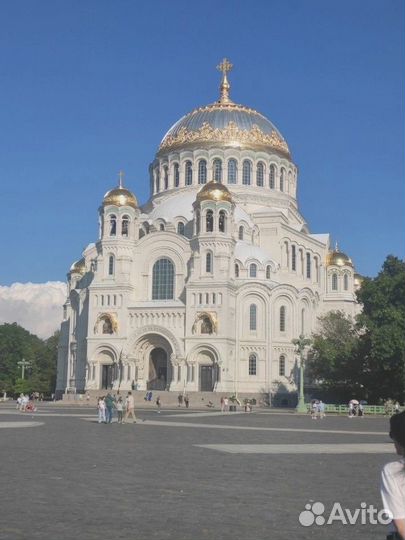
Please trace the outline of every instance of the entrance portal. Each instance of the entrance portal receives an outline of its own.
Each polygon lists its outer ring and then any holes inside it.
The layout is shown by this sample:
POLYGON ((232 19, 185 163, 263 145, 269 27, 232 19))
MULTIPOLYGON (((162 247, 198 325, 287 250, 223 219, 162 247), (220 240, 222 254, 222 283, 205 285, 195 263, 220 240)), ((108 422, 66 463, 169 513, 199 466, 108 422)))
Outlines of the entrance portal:
POLYGON ((214 388, 215 382, 214 371, 214 366, 210 365, 200 365, 200 391, 205 391, 212 392, 214 388))
POLYGON ((104 389, 110 389, 112 388, 113 380, 113 365, 102 365, 102 384, 101 388, 104 389))
POLYGON ((147 384, 147 390, 164 390, 167 388, 168 374, 168 359, 167 354, 165 350, 161 348, 156 348, 151 351, 150 355, 149 364, 149 380, 147 384))

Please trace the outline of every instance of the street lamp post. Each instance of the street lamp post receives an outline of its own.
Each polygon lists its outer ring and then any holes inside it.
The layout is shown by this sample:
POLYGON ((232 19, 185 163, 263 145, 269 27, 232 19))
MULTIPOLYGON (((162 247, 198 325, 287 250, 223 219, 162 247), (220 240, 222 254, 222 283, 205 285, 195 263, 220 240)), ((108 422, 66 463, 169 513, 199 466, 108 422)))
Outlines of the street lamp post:
POLYGON ((32 364, 28 361, 26 361, 23 357, 22 361, 17 362, 17 365, 21 366, 22 373, 21 375, 21 379, 24 379, 25 371, 26 366, 27 368, 32 364))
POLYGON ((311 340, 303 336, 305 335, 300 335, 298 339, 291 340, 295 346, 300 358, 300 367, 299 390, 299 394, 298 403, 296 409, 296 413, 306 413, 307 409, 305 404, 304 389, 304 352, 305 348, 311 344, 311 340))

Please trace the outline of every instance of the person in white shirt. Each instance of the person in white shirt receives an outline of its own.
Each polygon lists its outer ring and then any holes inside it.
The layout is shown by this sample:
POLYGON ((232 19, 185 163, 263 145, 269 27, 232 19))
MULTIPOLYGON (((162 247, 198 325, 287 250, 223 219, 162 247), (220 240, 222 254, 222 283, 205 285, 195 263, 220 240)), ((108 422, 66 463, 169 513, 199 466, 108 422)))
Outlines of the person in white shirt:
POLYGON ((390 418, 390 435, 395 445, 396 452, 401 457, 397 461, 386 464, 382 470, 381 495, 384 509, 390 512, 392 516, 392 520, 389 526, 389 531, 388 540, 405 540, 405 440, 405 411, 396 414, 390 418))
POLYGON ((129 391, 126 398, 126 412, 125 417, 122 423, 126 423, 129 419, 130 415, 132 418, 133 423, 136 423, 136 418, 134 408, 134 398, 131 391, 129 391))

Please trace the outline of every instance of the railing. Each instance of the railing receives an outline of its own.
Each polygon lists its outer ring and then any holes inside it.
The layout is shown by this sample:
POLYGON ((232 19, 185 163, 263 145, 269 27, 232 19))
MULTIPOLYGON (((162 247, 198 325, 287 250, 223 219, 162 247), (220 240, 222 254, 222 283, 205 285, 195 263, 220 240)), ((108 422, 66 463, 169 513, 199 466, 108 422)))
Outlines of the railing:
MULTIPOLYGON (((394 406, 374 405, 363 405, 363 411, 365 415, 385 415, 390 416, 396 412, 395 408, 394 406)), ((349 411, 348 405, 329 404, 325 404, 325 412, 328 413, 343 414, 348 415, 349 411)), ((311 409, 311 404, 307 403, 306 405, 309 412, 311 409)), ((405 407, 399 407, 400 412, 405 410, 405 407)))

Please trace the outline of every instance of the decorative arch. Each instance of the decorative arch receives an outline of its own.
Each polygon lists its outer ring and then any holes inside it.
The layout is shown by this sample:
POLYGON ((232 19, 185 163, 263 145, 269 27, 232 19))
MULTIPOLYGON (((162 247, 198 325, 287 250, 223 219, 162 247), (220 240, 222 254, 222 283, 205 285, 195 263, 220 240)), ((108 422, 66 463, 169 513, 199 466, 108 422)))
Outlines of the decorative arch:
POLYGON ((96 320, 94 327, 94 334, 118 334, 118 319, 116 314, 104 312, 104 313, 99 314, 96 320), (103 331, 108 327, 110 331, 103 331))
POLYGON ((137 343, 142 337, 146 337, 147 334, 156 334, 161 336, 165 338, 169 343, 173 350, 176 357, 182 357, 182 348, 175 335, 171 331, 166 328, 156 325, 147 325, 149 326, 144 326, 136 330, 130 335, 124 348, 123 352, 128 355, 132 353, 137 343))
POLYGON ((215 313, 205 311, 196 314, 195 320, 193 324, 192 331, 193 334, 217 334, 218 330, 218 321, 215 313), (203 331, 205 327, 211 330, 209 331, 203 331))

